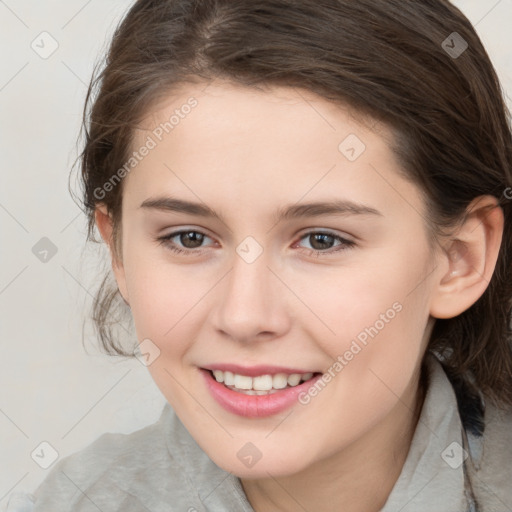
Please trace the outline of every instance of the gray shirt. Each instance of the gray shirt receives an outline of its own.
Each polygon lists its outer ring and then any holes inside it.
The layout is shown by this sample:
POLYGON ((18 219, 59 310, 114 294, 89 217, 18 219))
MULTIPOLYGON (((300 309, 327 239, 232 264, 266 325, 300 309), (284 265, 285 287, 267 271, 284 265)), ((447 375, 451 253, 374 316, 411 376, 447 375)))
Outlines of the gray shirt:
MULTIPOLYGON (((211 460, 190 435, 170 406, 166 404, 157 422, 130 434, 105 433, 84 449, 60 460, 34 493, 13 493, 4 512, 175 512, 254 512, 237 477, 221 469, 211 460)), ((433 355, 427 355, 429 382, 421 413, 405 463, 382 512, 512 512, 512 409, 502 410, 486 404, 484 436, 474 435, 463 429, 454 390, 439 361, 433 355)))

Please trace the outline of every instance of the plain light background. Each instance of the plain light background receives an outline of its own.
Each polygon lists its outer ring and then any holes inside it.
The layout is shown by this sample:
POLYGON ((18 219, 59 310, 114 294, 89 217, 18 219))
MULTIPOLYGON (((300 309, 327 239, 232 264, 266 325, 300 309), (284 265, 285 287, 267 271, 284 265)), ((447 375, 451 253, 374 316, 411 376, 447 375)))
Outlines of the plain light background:
MULTIPOLYGON (((86 243, 85 218, 68 192, 69 172, 78 152, 77 143, 86 88, 94 65, 105 48, 116 25, 132 2, 125 0, 0 0, 1 65, 0 72, 0 150, 1 157, 0 220, 0 508, 4 507, 9 493, 16 491, 33 491, 52 469, 44 469, 36 462, 38 453, 51 456, 52 450, 41 442, 49 443, 61 458, 86 446, 106 431, 129 433, 157 420, 165 401, 145 367, 136 359, 127 361, 102 355, 96 347, 91 325, 85 330, 87 353, 82 346, 82 326, 108 254, 103 247, 86 243), (45 262, 37 258, 32 249, 46 236, 58 251, 45 262)), ((459 0, 454 2, 473 23, 492 59, 512 108, 512 38, 509 31, 512 21, 512 0, 459 0)), ((71 181, 75 194, 80 189, 71 181)))

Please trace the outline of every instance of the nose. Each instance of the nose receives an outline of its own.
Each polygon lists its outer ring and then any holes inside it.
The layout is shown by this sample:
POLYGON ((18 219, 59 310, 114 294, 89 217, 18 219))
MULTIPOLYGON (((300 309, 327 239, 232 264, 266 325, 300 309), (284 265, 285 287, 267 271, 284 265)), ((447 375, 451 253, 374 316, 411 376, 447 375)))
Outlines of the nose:
POLYGON ((286 301, 290 294, 283 282, 271 268, 265 251, 254 261, 249 263, 235 252, 232 268, 223 281, 218 291, 218 303, 215 309, 214 320, 215 327, 222 335, 244 343, 259 340, 268 340, 282 336, 290 327, 290 316, 286 301))

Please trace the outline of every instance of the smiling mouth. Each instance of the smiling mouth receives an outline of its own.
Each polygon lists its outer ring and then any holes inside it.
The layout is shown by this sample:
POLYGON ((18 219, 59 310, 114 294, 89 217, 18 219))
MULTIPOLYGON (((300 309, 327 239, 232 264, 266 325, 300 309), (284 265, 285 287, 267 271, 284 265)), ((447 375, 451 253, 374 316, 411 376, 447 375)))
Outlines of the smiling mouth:
POLYGON ((292 388, 304 383, 312 379, 321 373, 316 372, 285 374, 286 373, 266 374, 252 377, 227 371, 217 370, 207 370, 210 374, 218 383, 222 383, 225 387, 233 391, 248 395, 267 395, 275 393, 288 388, 292 388))

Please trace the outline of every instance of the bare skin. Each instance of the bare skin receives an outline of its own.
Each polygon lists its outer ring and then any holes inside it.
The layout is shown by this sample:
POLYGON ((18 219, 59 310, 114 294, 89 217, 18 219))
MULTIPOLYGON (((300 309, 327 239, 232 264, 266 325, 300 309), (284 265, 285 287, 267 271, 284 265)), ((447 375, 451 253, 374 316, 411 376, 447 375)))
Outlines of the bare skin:
MULTIPOLYGON (((198 104, 166 133, 126 177, 123 192, 121 255, 112 246, 112 264, 120 291, 131 308, 139 341, 150 338, 161 354, 147 369, 195 440, 218 466, 240 477, 248 498, 256 512, 310 510, 357 512, 377 512, 382 508, 400 473, 411 442, 424 396, 418 388, 419 370, 434 319, 454 317, 472 305, 484 291, 495 267, 504 220, 494 198, 485 195, 473 203, 467 221, 454 236, 431 249, 427 236, 425 206, 418 188, 398 174, 398 165, 389 146, 390 134, 383 125, 362 125, 345 109, 306 91, 282 88, 261 92, 219 81, 208 86, 189 84, 150 111, 134 137, 133 152, 145 144, 156 128, 193 96, 198 104), (297 403, 284 412, 265 418, 246 418, 225 410, 210 396, 199 369, 213 363, 270 364, 325 373, 361 333, 373 325, 377 331, 308 404, 297 403), (342 212, 276 220, 277 211, 289 205, 334 200, 352 201, 342 212), (222 218, 140 206, 145 200, 167 196, 206 205, 222 218), (250 236, 264 251, 250 264, 240 256, 236 248, 250 236), (263 456, 254 466, 248 468, 236 454, 249 441, 263 456), (158 238, 182 229, 203 233, 202 244, 192 246, 193 239, 177 235, 165 245, 158 238), (356 159, 349 149, 360 142, 366 147, 356 159), (185 252, 177 254, 170 249, 171 244, 185 252), (367 207, 356 214, 354 205, 367 207), (322 240, 316 232, 332 235, 322 240), (353 133, 347 148, 342 144, 353 133)), ((107 210, 100 203, 95 218, 103 238, 111 244, 112 226, 107 210)))

